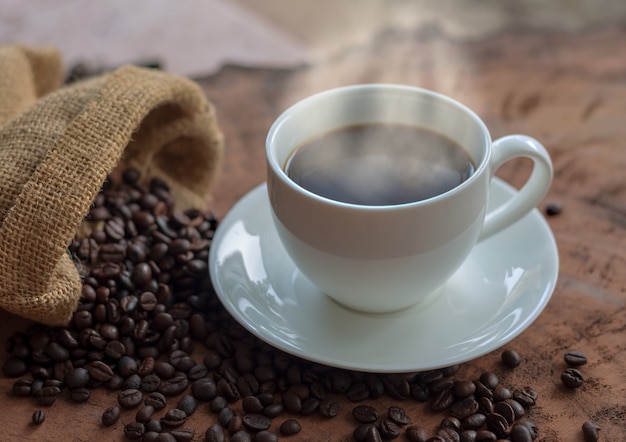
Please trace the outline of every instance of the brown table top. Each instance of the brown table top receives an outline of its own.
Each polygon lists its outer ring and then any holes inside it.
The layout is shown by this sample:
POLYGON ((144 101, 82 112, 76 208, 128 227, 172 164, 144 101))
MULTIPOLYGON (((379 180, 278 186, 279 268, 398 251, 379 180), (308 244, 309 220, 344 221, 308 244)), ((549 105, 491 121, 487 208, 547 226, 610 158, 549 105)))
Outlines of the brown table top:
MULTIPOLYGON (((218 110, 220 123, 226 137, 225 161, 213 190, 211 206, 220 219, 240 197, 265 179, 264 138, 271 123, 284 108, 307 95, 339 85, 370 82, 402 83, 432 89, 452 96, 476 111, 485 120, 494 138, 513 133, 527 133, 543 142, 552 156, 555 171, 554 182, 543 204, 558 202, 564 210, 557 216, 546 217, 559 245, 560 271, 555 293, 543 313, 526 331, 502 348, 462 365, 457 377, 470 379, 489 369, 497 372, 505 385, 518 386, 532 385, 540 394, 529 414, 540 430, 540 441, 582 441, 581 424, 594 420, 601 428, 602 440, 615 441, 626 439, 626 261, 626 51, 626 26, 612 25, 573 32, 543 32, 509 31, 476 41, 453 40, 436 32, 388 31, 369 42, 316 65, 288 71, 227 67, 213 77, 198 80, 218 110), (562 357, 567 350, 584 351, 589 361, 581 369, 586 379, 581 389, 564 389, 559 376, 566 367, 562 357), (499 360, 503 348, 518 350, 524 361, 514 370, 505 370, 499 360)), ((0 378, 0 440, 123 440, 123 424, 135 419, 130 411, 112 428, 103 428, 99 423, 103 409, 116 403, 117 394, 98 389, 85 406, 62 399, 46 410, 46 422, 37 428, 30 423, 32 411, 40 407, 30 399, 16 398, 11 394, 12 379, 0 378)), ((355 424, 349 416, 353 404, 341 398, 341 414, 331 421, 317 416, 299 418, 304 430, 291 440, 350 440, 355 424)), ((408 410, 413 420, 432 430, 444 416, 430 412, 422 403, 385 397, 367 401, 382 410, 395 403, 408 410)), ((505 165, 497 175, 518 186, 528 175, 528 163, 521 161, 505 165)), ((204 432, 217 418, 202 407, 186 424, 196 430, 195 440, 204 440, 204 432)), ((0 311, 3 340, 14 331, 25 329, 27 322, 0 311)), ((202 359, 201 345, 196 351, 202 359)))

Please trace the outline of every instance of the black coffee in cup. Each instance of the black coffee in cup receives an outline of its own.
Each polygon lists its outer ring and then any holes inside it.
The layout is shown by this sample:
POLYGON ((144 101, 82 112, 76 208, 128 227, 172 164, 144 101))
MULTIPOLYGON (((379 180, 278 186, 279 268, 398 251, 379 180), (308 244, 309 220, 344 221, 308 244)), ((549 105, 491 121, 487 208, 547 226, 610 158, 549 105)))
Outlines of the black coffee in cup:
POLYGON ((380 206, 404 204, 428 199, 451 190, 469 178, 475 170, 475 166, 465 149, 453 140, 439 133, 416 126, 387 123, 373 123, 343 127, 307 141, 295 149, 286 163, 285 170, 288 176, 300 186, 320 196, 337 201, 359 205, 380 206))

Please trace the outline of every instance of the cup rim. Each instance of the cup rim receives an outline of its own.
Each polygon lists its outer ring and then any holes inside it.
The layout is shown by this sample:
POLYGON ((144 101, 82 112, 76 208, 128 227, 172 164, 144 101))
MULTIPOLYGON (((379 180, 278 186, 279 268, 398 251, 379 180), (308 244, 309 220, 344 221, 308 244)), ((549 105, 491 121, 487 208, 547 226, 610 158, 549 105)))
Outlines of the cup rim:
POLYGON ((277 177, 293 190, 319 202, 343 208, 371 211, 388 211, 434 204, 459 192, 469 186, 483 174, 490 161, 492 140, 488 129, 480 117, 466 105, 444 94, 416 86, 388 83, 367 83, 341 86, 316 93, 296 102, 284 110, 273 123, 268 132, 265 146, 267 163, 277 177), (458 108, 472 119, 478 127, 483 136, 484 144, 487 148, 482 160, 470 177, 455 187, 447 191, 426 199, 406 203, 386 205, 367 205, 342 202, 319 195, 299 185, 293 181, 279 163, 272 146, 277 133, 283 124, 293 113, 306 106, 312 101, 340 92, 348 92, 358 90, 374 90, 377 89, 389 89, 421 94, 445 102, 458 108))

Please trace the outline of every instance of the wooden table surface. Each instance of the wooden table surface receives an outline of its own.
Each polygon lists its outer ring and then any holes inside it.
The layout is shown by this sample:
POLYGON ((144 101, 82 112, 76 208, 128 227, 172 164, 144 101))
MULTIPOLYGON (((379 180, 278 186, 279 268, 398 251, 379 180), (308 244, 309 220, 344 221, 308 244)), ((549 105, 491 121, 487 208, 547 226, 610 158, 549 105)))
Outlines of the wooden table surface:
MULTIPOLYGON (((221 218, 237 200, 265 179, 264 138, 271 123, 287 106, 315 92, 342 85, 371 82, 403 83, 436 90, 467 104, 485 120, 494 138, 513 133, 526 133, 542 141, 552 156, 555 173, 553 184, 542 206, 553 201, 563 206, 561 214, 547 218, 559 245, 560 269, 556 290, 546 309, 528 329, 503 348, 516 349, 524 360, 515 370, 504 370, 500 362, 501 349, 462 365, 458 377, 470 378, 490 369, 501 375, 501 382, 514 386, 533 385, 540 395, 529 415, 539 428, 541 441, 582 441, 581 424, 594 420, 601 428, 602 441, 626 441, 626 25, 620 23, 572 32, 549 32, 507 31, 483 40, 467 41, 446 38, 436 31, 422 32, 388 30, 363 46, 356 47, 318 64, 288 71, 227 67, 215 76, 198 81, 217 108, 226 143, 225 160, 212 194, 211 208, 221 218), (566 368, 562 357, 567 350, 580 350, 588 356, 588 364, 582 367, 586 382, 577 390, 563 388, 559 374, 566 368)), ((31 414, 38 406, 32 401, 11 395, 12 379, 0 378, 0 440, 123 440, 123 420, 110 429, 99 425, 102 410, 116 402, 116 394, 97 390, 87 405, 77 405, 62 399, 46 410, 46 422, 37 428, 30 424, 31 414)), ((352 405, 344 400, 341 414, 337 419, 301 418, 303 432, 291 440, 350 440, 354 424, 348 417, 352 405)), ((525 181, 530 166, 523 160, 505 165, 497 174, 517 186, 525 181)), ((427 411, 422 404, 409 400, 402 403, 416 422, 433 427, 443 418, 427 411)), ((187 423, 196 430, 195 440, 203 440, 205 431, 216 418, 202 408, 187 423)), ((1 311, 2 338, 27 326, 26 322, 1 311)), ((371 402, 381 409, 398 401, 384 397, 371 402)))

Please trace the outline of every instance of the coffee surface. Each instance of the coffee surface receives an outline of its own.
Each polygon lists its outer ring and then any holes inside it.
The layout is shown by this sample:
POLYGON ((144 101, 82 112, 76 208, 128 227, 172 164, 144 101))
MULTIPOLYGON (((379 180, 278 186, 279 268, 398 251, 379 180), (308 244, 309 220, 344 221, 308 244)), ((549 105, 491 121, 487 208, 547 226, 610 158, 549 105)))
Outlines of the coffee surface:
POLYGON ((471 176, 476 168, 464 148, 446 136, 424 128, 400 124, 373 123, 345 127, 323 134, 304 143, 295 149, 285 166, 286 173, 298 185, 320 196, 346 203, 373 206, 384 206, 411 203, 431 198, 453 189, 471 176))

